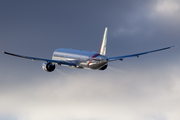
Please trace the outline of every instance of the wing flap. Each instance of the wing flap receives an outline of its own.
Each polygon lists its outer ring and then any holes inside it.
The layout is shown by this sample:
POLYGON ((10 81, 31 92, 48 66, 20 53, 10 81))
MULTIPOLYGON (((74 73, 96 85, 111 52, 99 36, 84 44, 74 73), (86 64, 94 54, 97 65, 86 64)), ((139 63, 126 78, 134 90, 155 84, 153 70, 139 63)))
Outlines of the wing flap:
POLYGON ((169 49, 173 47, 176 47, 174 46, 169 46, 171 47, 167 47, 163 48, 150 51, 139 53, 129 55, 121 56, 113 57, 109 57, 108 60, 109 62, 117 60, 123 60, 124 58, 135 57, 140 57, 138 56, 150 53, 164 50, 169 49))
POLYGON ((59 64, 69 65, 72 66, 76 66, 76 62, 72 61, 68 61, 54 60, 46 59, 33 57, 25 56, 11 53, 3 51, 3 53, 9 55, 22 58, 29 59, 35 61, 33 60, 42 61, 51 62, 59 64))

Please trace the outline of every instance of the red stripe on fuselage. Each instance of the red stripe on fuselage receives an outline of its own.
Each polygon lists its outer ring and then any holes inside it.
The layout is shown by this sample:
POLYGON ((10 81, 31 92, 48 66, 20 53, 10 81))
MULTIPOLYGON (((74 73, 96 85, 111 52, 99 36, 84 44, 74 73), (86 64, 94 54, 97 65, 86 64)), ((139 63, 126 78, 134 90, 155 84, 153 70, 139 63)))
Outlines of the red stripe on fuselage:
POLYGON ((89 64, 92 62, 92 58, 93 59, 99 55, 101 54, 96 54, 94 55, 93 55, 89 61, 88 66, 89 68, 89 64))

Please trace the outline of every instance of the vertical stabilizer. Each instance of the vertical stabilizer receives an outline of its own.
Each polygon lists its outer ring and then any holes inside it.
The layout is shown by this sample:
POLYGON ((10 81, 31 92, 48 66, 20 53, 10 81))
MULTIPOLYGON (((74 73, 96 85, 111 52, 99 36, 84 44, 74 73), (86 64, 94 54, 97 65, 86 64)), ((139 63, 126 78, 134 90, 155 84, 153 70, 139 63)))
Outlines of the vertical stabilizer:
POLYGON ((106 51, 107 37, 107 26, 105 29, 104 35, 102 40, 101 47, 99 53, 99 54, 104 55, 106 55, 106 51))

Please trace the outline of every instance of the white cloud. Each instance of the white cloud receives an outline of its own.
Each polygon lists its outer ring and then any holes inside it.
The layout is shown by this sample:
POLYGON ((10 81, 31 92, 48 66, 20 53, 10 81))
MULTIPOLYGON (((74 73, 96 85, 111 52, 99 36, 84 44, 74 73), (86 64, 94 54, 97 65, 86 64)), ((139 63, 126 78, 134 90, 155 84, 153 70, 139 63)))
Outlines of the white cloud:
POLYGON ((170 16, 168 15, 174 15, 175 13, 179 13, 180 4, 179 3, 177 0, 158 0, 158 1, 155 7, 155 10, 158 14, 170 16))
POLYGON ((110 67, 107 71, 92 71, 75 72, 71 74, 65 75, 61 74, 57 71, 57 75, 50 79, 42 77, 38 77, 30 81, 38 81, 31 84, 22 85, 18 85, 11 88, 7 87, 6 89, 1 90, 0 103, 0 111, 1 115, 5 115, 9 114, 13 116, 16 116, 18 120, 56 120, 58 119, 65 120, 117 120, 121 119, 126 120, 157 120, 161 119, 172 120, 170 119, 176 120, 180 117, 179 113, 180 109, 179 95, 180 91, 180 84, 179 79, 180 77, 178 73, 179 69, 175 69, 169 68, 165 70, 157 69, 153 69, 145 71, 138 70, 127 71, 123 71, 116 69, 110 67))

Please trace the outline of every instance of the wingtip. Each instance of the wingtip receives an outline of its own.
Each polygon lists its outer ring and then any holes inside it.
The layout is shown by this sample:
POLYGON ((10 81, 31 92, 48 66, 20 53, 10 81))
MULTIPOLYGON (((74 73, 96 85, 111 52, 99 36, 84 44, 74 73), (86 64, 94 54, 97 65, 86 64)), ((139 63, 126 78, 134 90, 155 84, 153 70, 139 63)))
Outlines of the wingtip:
POLYGON ((5 54, 7 54, 9 53, 5 51, 1 51, 5 54))
POLYGON ((174 46, 170 46, 169 48, 176 47, 178 46, 176 45, 172 45, 174 46))

